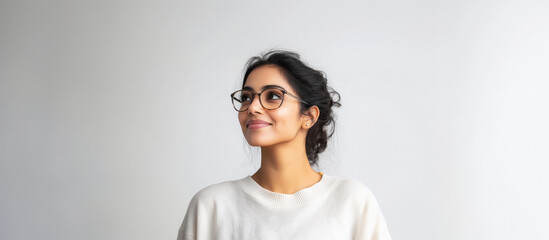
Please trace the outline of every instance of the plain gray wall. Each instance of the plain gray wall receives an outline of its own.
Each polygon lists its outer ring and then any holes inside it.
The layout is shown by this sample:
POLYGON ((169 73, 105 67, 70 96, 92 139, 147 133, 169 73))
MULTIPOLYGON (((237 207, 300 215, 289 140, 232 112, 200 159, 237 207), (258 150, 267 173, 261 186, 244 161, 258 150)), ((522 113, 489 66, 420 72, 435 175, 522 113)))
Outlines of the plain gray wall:
POLYGON ((330 174, 358 179, 372 189, 378 200, 394 239, 548 239, 549 179, 549 98, 549 9, 547 1, 405 1, 22 1, 1 1, 0 8, 0 204, 0 239, 174 239, 191 197, 204 186, 251 175, 259 165, 257 149, 248 149, 228 95, 239 87, 244 65, 248 58, 274 47, 297 51, 312 66, 326 72, 329 82, 342 96, 342 107, 337 110, 337 129, 326 153, 322 155, 320 170, 330 174))

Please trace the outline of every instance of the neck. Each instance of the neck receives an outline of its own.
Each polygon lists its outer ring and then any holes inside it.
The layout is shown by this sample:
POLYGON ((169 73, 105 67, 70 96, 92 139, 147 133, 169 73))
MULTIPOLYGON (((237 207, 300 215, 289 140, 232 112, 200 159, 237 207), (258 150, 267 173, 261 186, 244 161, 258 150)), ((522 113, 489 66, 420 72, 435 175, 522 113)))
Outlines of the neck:
POLYGON ((274 192, 292 194, 300 190, 311 186, 320 181, 321 175, 311 168, 307 157, 305 147, 305 139, 302 141, 295 141, 300 138, 297 138, 292 141, 269 146, 265 146, 261 148, 261 166, 257 172, 252 177, 256 182, 264 188, 274 192))

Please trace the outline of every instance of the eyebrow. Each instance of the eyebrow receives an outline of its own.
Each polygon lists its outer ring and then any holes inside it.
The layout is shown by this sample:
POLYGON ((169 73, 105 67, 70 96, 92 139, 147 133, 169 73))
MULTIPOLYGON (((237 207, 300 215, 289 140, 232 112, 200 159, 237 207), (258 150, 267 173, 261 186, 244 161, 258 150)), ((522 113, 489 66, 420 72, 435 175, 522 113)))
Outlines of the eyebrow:
MULTIPOLYGON (((269 88, 279 88, 285 90, 284 88, 278 85, 266 85, 261 88, 262 91, 269 88)), ((254 91, 254 89, 248 86, 246 86, 241 89, 243 90, 247 90, 254 91)))

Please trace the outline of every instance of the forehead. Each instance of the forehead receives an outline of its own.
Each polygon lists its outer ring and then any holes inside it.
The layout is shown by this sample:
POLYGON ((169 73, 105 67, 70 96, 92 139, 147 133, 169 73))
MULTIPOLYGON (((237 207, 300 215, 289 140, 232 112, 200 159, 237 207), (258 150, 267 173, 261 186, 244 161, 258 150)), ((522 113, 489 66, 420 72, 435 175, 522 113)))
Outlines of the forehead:
POLYGON ((278 66, 270 65, 264 65, 253 70, 248 76, 245 84, 243 88, 250 88, 256 92, 260 92, 265 87, 269 85, 273 85, 281 87, 288 91, 293 92, 292 87, 288 83, 286 79, 278 66))

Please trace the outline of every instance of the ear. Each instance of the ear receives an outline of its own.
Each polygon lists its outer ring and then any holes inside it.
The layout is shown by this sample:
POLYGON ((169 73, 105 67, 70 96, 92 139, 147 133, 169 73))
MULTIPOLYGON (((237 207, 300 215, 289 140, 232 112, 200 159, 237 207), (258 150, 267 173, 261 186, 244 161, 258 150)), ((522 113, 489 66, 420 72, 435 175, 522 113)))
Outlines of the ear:
POLYGON ((310 129, 316 122, 319 116, 320 112, 319 108, 315 105, 311 107, 305 112, 304 120, 302 123, 302 128, 306 129, 310 129))

